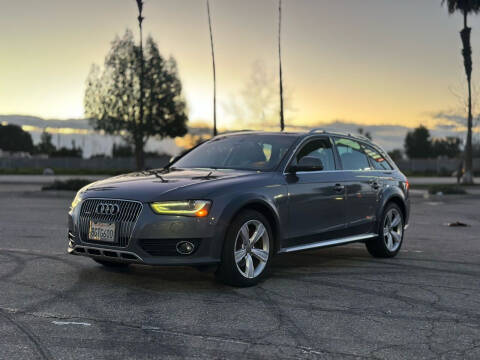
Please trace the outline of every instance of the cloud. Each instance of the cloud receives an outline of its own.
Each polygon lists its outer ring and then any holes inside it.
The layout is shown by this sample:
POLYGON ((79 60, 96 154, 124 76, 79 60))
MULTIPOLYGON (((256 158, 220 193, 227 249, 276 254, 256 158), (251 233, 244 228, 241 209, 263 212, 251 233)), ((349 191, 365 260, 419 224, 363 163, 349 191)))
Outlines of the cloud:
POLYGON ((458 125, 453 124, 449 124, 445 123, 446 124, 437 124, 435 127, 435 129, 441 130, 445 130, 458 131, 458 125))
MULTIPOLYGON (((429 114, 433 120, 436 120, 435 126, 433 130, 439 133, 437 136, 453 136, 464 137, 467 131, 467 119, 465 115, 456 111, 440 111, 429 114)), ((480 132, 480 116, 474 116, 473 121, 473 132, 476 133, 480 132)))
POLYGON ((0 123, 4 122, 21 126, 31 126, 43 129, 47 127, 50 128, 64 128, 79 129, 90 130, 91 127, 86 119, 79 119, 53 120, 48 120, 38 117, 22 115, 0 115, 0 123))
MULTIPOLYGON (((59 130, 58 135, 54 136, 55 141, 59 141, 61 146, 70 146, 72 139, 84 147, 84 155, 99 153, 109 150, 112 144, 122 140, 117 137, 107 136, 94 132, 86 119, 55 120, 46 120, 38 117, 15 115, 0 115, 0 124, 4 121, 12 124, 33 126, 42 129, 46 127, 59 130), (86 129, 89 134, 62 134, 60 129, 77 129, 79 133, 86 129)), ((338 131, 348 133, 357 134, 359 127, 371 134, 374 141, 388 151, 398 148, 403 148, 404 139, 408 131, 413 129, 409 127, 398 125, 366 125, 343 119, 335 119, 328 123, 306 124, 299 123, 293 126, 287 126, 287 131, 308 131, 314 127, 318 127, 327 131, 338 131)), ((202 124, 197 123, 189 128, 189 135, 180 139, 159 141, 152 139, 149 150, 160 150, 174 154, 178 153, 180 147, 188 147, 203 139, 209 138, 212 131, 208 123, 202 124)), ((447 112, 438 112, 429 115, 439 122, 430 130, 433 137, 457 136, 463 138, 466 132, 465 127, 455 121, 455 114, 447 112)), ((278 122, 272 125, 262 124, 264 130, 278 131, 278 122)), ((39 141, 40 132, 31 132, 35 142, 39 141)), ((229 129, 218 129, 222 132, 229 129)))
POLYGON ((455 124, 464 126, 467 122, 467 121, 466 117, 455 112, 452 112, 440 111, 435 113, 431 114, 431 118, 439 121, 438 125, 436 126, 446 125, 450 125, 455 124))

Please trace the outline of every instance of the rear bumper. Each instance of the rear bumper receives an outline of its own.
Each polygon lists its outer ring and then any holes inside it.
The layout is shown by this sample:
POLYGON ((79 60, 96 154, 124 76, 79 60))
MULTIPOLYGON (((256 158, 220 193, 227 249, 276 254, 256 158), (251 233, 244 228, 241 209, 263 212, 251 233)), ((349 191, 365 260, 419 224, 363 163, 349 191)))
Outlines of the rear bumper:
POLYGON ((406 212, 405 225, 405 229, 408 229, 409 225, 411 209, 411 205, 410 198, 409 196, 406 200, 405 204, 406 212))

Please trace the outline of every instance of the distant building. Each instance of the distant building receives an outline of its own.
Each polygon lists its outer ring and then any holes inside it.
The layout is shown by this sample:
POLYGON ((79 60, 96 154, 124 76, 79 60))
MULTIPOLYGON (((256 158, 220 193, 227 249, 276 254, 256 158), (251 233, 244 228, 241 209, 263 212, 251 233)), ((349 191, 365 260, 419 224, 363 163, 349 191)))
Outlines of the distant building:
POLYGON ((0 158, 31 158, 32 156, 30 153, 26 152, 15 152, 5 151, 1 149, 0 150, 0 158))

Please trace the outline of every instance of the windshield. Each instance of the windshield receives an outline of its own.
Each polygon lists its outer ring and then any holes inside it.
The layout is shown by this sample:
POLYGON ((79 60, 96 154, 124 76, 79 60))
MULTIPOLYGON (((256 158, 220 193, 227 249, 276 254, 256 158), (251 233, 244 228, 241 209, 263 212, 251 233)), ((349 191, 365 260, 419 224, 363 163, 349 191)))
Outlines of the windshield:
POLYGON ((176 168, 196 168, 229 169, 268 171, 275 169, 296 139, 296 136, 286 134, 278 135, 244 134, 220 137, 202 144, 185 155, 172 165, 176 168))

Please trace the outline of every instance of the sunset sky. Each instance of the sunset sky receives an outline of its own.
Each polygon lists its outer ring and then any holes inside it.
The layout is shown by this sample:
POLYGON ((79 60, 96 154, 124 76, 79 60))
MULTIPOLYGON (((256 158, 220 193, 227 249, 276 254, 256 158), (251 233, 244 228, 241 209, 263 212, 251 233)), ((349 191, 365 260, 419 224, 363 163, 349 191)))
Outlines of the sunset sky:
MULTIPOLYGON (((434 127, 440 114, 453 114, 461 110, 461 102, 453 93, 462 93, 465 85, 459 31, 463 22, 459 15, 449 16, 438 0, 284 0, 283 41, 285 84, 291 96, 291 108, 287 118, 290 125, 318 125, 336 120, 367 124, 390 124, 415 126, 421 123, 434 127)), ((130 28, 136 31, 136 5, 134 0, 18 0, 12 1, 0 0, 0 114, 21 114, 60 119, 82 117, 85 80, 92 63, 102 64, 114 36, 130 28)), ((226 104, 239 97, 252 73, 252 64, 261 63, 273 78, 278 66, 276 42, 278 0, 211 0, 216 47, 220 126, 235 126, 235 116, 226 104)), ((205 0, 146 0, 144 30, 156 39, 163 55, 176 57, 190 111, 190 119, 193 123, 210 121, 212 115, 211 100, 212 92, 211 63, 205 0)), ((480 77, 480 17, 470 17, 473 28, 474 72, 474 83, 478 85, 480 77)))

